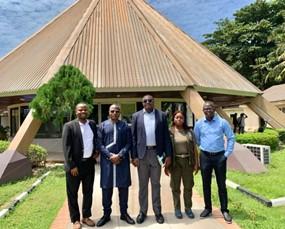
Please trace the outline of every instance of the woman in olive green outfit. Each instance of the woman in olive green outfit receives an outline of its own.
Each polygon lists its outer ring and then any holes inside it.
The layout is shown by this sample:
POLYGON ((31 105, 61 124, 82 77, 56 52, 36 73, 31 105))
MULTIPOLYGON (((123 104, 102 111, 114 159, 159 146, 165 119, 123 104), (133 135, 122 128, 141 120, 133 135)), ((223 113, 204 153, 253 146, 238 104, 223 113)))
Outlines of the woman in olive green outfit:
MULTIPOLYGON (((185 211, 186 215, 190 218, 194 218, 195 217, 191 209, 192 207, 192 190, 194 183, 193 172, 197 173, 199 166, 198 157, 198 153, 193 132, 186 126, 185 121, 185 117, 182 111, 176 111, 173 116, 172 125, 170 129, 170 134, 172 142, 173 148, 173 161, 171 167, 169 168, 170 176, 170 184, 172 191, 173 198, 175 211, 175 216, 180 219, 182 218, 180 199, 180 193, 181 179, 184 187, 184 192, 183 192, 185 211)), ((165 172, 168 174, 168 171, 165 172)))

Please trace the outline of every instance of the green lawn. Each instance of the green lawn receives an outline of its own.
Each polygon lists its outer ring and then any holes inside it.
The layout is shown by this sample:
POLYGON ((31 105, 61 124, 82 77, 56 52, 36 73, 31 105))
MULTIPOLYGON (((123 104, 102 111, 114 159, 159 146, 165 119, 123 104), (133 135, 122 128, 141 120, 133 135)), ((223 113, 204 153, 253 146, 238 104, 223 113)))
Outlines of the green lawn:
POLYGON ((271 162, 268 168, 268 172, 260 174, 248 174, 237 172, 229 171, 227 175, 228 179, 246 188, 250 189, 250 191, 257 193, 269 199, 279 198, 285 196, 285 150, 277 151, 271 154, 271 162))
POLYGON ((0 185, 0 194, 1 192, 0 199, 0 209, 2 208, 12 201, 15 196, 18 195, 29 188, 37 178, 38 177, 30 177, 32 178, 27 178, 23 180, 11 183, 3 184, 5 185, 0 185))
MULTIPOLYGON (((285 228, 285 206, 280 207, 268 208, 255 200, 248 197, 237 190, 228 188, 229 204, 229 209, 235 221, 244 229, 276 229, 285 228)), ((280 151, 272 154, 272 162, 267 173, 261 174, 250 175, 232 171, 228 173, 228 179, 233 181, 252 191, 260 194, 267 198, 277 198, 285 195, 285 176, 284 178, 285 170, 285 151, 280 151)), ((212 197, 214 205, 219 208, 219 203, 215 179, 212 180, 212 197)), ((195 179, 195 189, 202 195, 201 175, 197 175, 195 179)))
MULTIPOLYGON (((60 208, 61 208, 66 197, 65 184, 65 176, 64 172, 63 167, 54 168, 47 178, 44 179, 43 183, 38 186, 24 201, 17 206, 14 211, 10 213, 6 218, 0 219, 0 229, 8 229, 12 228, 18 229, 27 228, 31 229, 36 228, 49 228, 51 224, 56 216, 60 208)), ((2 195, 2 186, 1 188, 1 197, 2 195)))

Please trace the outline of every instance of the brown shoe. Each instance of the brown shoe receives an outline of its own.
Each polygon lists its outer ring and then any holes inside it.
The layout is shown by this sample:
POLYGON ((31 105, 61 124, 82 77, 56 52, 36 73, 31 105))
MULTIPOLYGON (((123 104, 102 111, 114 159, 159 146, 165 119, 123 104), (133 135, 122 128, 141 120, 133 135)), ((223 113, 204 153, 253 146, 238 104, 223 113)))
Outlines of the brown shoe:
POLYGON ((77 221, 73 223, 73 229, 80 229, 81 227, 81 225, 79 221, 77 221))
POLYGON ((94 227, 95 226, 95 222, 89 218, 83 218, 82 221, 83 224, 85 224, 90 227, 94 227))

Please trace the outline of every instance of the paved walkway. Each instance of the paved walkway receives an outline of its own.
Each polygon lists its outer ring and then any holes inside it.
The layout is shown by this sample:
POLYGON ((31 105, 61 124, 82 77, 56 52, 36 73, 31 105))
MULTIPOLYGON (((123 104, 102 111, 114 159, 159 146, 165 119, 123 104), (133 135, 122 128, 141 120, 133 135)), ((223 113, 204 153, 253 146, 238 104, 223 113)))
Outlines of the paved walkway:
MULTIPOLYGON (((149 203, 148 217, 143 224, 129 225, 119 219, 120 216, 118 200, 118 192, 114 190, 111 220, 101 228, 129 228, 127 229, 136 228, 142 228, 146 227, 156 229, 182 229, 186 228, 205 229, 239 229, 238 225, 234 222, 230 224, 225 223, 221 214, 217 208, 213 209, 213 214, 211 217, 204 219, 200 219, 199 215, 203 208, 203 199, 195 192, 193 196, 193 211, 196 216, 195 219, 190 219, 184 214, 182 219, 176 219, 173 213, 173 207, 171 191, 169 185, 169 177, 162 174, 161 184, 162 184, 161 192, 162 198, 162 212, 165 218, 165 224, 160 224, 156 223, 151 203, 149 203)), ((132 185, 129 192, 129 206, 128 213, 135 219, 139 211, 138 200, 138 183, 137 172, 135 168, 131 165, 132 179, 132 185)), ((97 222, 102 215, 101 194, 101 190, 99 184, 100 178, 98 165, 96 171, 94 189, 92 214, 93 214, 92 218, 97 222)), ((72 224, 70 222, 67 203, 66 200, 62 208, 59 212, 51 227, 53 229, 68 229, 72 228, 72 224)), ((79 193, 81 202, 81 190, 79 193)), ((83 228, 89 228, 84 226, 83 228)))

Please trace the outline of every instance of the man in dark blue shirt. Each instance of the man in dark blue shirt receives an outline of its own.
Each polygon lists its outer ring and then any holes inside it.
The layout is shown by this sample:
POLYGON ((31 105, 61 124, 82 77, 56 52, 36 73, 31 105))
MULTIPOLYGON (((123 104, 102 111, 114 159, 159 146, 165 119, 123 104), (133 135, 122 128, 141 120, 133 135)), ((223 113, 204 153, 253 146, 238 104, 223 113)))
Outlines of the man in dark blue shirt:
POLYGON ((205 207, 204 211, 200 215, 202 218, 210 216, 212 212, 211 191, 211 181, 212 173, 213 169, 215 172, 217 183, 222 215, 223 213, 224 218, 227 223, 232 223, 232 218, 229 213, 228 206, 228 199, 226 185, 226 179, 227 159, 232 152, 234 147, 235 137, 233 132, 228 122, 224 119, 223 119, 215 113, 215 107, 214 102, 206 101, 203 106, 203 110, 205 117, 200 119, 196 124, 194 130, 197 142, 199 146, 201 152, 200 157, 200 164, 203 184, 203 188, 205 207), (226 150, 224 144, 224 136, 227 139, 226 150))

